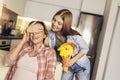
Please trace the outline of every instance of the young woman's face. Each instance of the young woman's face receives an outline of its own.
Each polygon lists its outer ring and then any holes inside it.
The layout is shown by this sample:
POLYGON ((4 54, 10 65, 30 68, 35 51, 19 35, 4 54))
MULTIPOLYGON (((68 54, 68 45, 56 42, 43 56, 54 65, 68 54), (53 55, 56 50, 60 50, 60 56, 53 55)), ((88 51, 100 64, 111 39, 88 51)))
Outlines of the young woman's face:
POLYGON ((47 36, 45 35, 43 26, 40 24, 35 24, 31 25, 28 29, 29 37, 34 44, 42 43, 44 38, 47 36))
POLYGON ((60 15, 57 15, 53 18, 52 23, 52 30, 56 32, 62 31, 61 30, 63 26, 63 21, 60 15))

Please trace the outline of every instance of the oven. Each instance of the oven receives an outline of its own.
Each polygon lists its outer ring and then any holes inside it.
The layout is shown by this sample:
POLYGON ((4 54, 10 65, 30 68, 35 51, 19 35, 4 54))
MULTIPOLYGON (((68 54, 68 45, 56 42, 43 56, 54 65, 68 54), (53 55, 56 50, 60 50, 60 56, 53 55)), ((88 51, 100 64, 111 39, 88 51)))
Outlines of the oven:
POLYGON ((10 49, 11 40, 7 39, 0 39, 0 50, 4 50, 9 51, 10 49))

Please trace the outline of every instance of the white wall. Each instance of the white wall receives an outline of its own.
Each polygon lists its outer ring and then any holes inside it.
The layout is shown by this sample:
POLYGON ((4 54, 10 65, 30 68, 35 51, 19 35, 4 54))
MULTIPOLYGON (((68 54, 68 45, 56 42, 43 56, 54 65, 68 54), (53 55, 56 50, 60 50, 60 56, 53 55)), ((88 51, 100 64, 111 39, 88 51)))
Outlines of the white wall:
POLYGON ((120 41, 119 43, 120 39, 120 34, 119 36, 120 32, 120 7, 119 5, 119 10, 117 16, 116 15, 116 20, 113 31, 111 42, 109 49, 108 55, 107 58, 106 65, 104 73, 103 80, 119 80, 120 78, 119 74, 120 72, 120 61, 119 63, 120 59, 120 41))
POLYGON ((3 0, 5 6, 9 9, 10 9, 20 15, 23 15, 25 4, 26 0, 3 0))
POLYGON ((107 3, 109 3, 107 7, 106 5, 105 16, 104 14, 105 18, 104 18, 105 20, 103 25, 103 29, 102 29, 99 41, 99 45, 98 48, 97 53, 99 53, 96 58, 97 59, 96 63, 98 64, 95 64, 94 73, 92 80, 119 80, 119 75, 118 75, 119 73, 118 72, 120 71, 119 66, 120 68, 120 64, 115 62, 118 62, 120 60, 119 56, 118 58, 119 54, 120 46, 118 42, 120 37, 118 38, 116 38, 120 35, 118 34, 120 33, 116 34, 116 31, 120 30, 119 28, 118 30, 118 26, 115 29, 116 18, 118 18, 117 13, 118 7, 118 3, 120 3, 120 2, 117 1, 119 0, 107 0, 107 3))

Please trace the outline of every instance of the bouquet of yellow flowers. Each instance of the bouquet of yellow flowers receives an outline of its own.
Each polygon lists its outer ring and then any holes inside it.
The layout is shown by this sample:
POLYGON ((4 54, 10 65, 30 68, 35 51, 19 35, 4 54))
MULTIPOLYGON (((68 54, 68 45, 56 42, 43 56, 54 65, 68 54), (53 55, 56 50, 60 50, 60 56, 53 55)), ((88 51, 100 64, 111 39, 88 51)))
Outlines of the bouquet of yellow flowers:
MULTIPOLYGON (((63 44, 58 48, 58 51, 60 51, 60 55, 62 58, 63 63, 65 63, 69 62, 70 59, 74 51, 75 47, 75 46, 72 42, 68 42, 63 44)), ((67 74, 68 70, 68 67, 63 66, 62 69, 63 67, 63 72, 64 70, 67 74)))

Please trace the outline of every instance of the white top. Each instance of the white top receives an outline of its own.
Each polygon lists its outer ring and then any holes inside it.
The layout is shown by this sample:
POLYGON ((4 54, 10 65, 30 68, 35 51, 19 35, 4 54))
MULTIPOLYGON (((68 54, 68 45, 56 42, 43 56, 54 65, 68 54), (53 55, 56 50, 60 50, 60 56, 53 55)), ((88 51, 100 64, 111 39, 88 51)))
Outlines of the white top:
POLYGON ((17 69, 14 75, 12 80, 37 80, 38 64, 37 61, 37 57, 29 57, 28 53, 27 55, 26 53, 21 59, 20 57, 20 61, 19 59, 17 66, 17 69))

